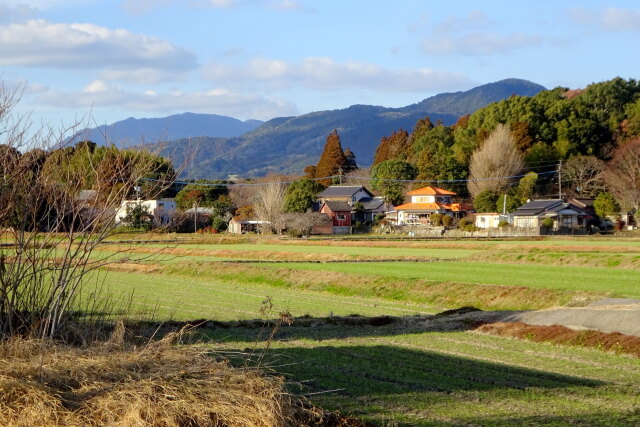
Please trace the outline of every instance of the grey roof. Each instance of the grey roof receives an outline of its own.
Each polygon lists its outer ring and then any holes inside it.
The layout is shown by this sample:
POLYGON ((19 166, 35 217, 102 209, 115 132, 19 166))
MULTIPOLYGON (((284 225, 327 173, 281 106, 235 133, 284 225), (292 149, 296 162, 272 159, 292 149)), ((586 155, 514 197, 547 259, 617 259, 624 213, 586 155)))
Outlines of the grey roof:
POLYGON ((329 207, 329 208, 332 212, 345 211, 351 212, 353 207, 349 204, 345 202, 335 201, 328 201, 324 203, 329 207))
POLYGON ((371 196, 373 196, 373 194, 363 186, 331 186, 326 188, 323 192, 319 194, 319 198, 338 197, 351 197, 360 190, 364 190, 366 192, 371 196))
POLYGON ((365 211, 366 210, 374 210, 380 208, 383 204, 384 206, 384 199, 380 197, 367 197, 359 200, 364 206, 365 211))
POLYGON ((552 213, 557 213, 562 210, 567 208, 575 210, 580 215, 585 214, 585 212, 577 206, 558 199, 548 199, 544 200, 537 200, 526 203, 511 214, 514 216, 543 216, 552 213))

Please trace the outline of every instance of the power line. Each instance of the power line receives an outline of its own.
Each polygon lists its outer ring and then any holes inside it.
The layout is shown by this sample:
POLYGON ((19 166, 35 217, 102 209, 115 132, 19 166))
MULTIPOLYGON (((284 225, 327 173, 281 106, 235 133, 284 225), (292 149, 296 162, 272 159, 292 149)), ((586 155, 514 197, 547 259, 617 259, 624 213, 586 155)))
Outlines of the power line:
MULTIPOLYGON (((471 182, 500 180, 521 178, 526 176, 525 174, 502 177, 483 178, 469 179, 445 180, 413 180, 391 179, 367 177, 349 176, 349 179, 372 181, 374 180, 378 181, 404 183, 445 184, 443 183, 456 184, 461 184, 471 182)), ((209 187, 234 187, 239 186, 250 187, 263 186, 275 184, 291 184, 296 181, 281 181, 257 183, 235 183, 231 182, 223 183, 204 183, 181 181, 174 181, 173 184, 209 187)), ((310 179, 315 181, 338 178, 342 178, 342 175, 334 175, 330 176, 310 179)), ((553 171, 541 172, 537 175, 555 175, 559 173, 558 169, 553 171)), ((162 180, 147 178, 141 178, 141 180, 155 182, 166 182, 162 180)))

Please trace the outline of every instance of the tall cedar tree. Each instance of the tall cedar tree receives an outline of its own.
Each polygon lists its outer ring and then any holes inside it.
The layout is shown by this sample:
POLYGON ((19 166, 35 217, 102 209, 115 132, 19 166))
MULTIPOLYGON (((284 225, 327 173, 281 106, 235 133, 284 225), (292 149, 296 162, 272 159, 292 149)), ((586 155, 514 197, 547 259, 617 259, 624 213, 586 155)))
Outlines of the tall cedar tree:
MULTIPOLYGON (((327 138, 323 153, 322 154, 316 167, 315 174, 316 177, 328 177, 337 174, 340 169, 344 169, 346 161, 345 155, 343 151, 337 130, 334 130, 327 138)), ((327 178, 319 181, 325 187, 331 185, 331 178, 327 178)))
POLYGON ((345 163, 343 169, 345 173, 347 173, 355 170, 359 168, 358 167, 356 161, 355 154, 349 149, 351 148, 347 148, 344 152, 345 158, 345 163))
POLYGON ((393 132, 391 136, 387 137, 382 137, 380 143, 375 152, 373 166, 383 162, 383 161, 396 159, 401 160, 405 160, 405 155, 409 141, 409 135, 407 131, 401 129, 396 132, 393 132))

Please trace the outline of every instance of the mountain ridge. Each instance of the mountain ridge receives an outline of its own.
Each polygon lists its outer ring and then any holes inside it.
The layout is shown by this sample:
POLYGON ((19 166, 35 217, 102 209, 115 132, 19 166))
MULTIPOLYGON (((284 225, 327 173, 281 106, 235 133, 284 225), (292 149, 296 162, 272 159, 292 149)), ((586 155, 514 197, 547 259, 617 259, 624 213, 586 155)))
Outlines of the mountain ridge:
POLYGON ((300 173, 306 165, 315 164, 324 146, 326 136, 335 129, 339 132, 343 147, 348 147, 355 153, 358 164, 362 166, 370 166, 376 148, 382 137, 400 129, 411 130, 419 119, 429 116, 432 122, 442 121, 446 125, 451 125, 461 117, 489 104, 515 95, 532 96, 546 88, 526 80, 510 78, 478 86, 466 91, 443 93, 424 99, 417 103, 397 108, 357 104, 342 109, 315 111, 297 116, 277 117, 266 121, 242 134, 224 138, 217 135, 183 136, 173 140, 165 138, 164 142, 146 145, 146 147, 172 159, 176 165, 182 164, 186 158, 194 157, 181 178, 197 178, 218 179, 233 175, 252 177, 273 173, 300 173))
POLYGON ((113 143, 119 147, 128 147, 151 141, 164 141, 203 136, 218 137, 234 137, 239 136, 256 128, 263 124, 263 121, 252 119, 242 121, 233 117, 211 114, 185 112, 158 118, 136 118, 132 117, 106 125, 80 131, 74 140, 90 140, 100 144, 113 143))

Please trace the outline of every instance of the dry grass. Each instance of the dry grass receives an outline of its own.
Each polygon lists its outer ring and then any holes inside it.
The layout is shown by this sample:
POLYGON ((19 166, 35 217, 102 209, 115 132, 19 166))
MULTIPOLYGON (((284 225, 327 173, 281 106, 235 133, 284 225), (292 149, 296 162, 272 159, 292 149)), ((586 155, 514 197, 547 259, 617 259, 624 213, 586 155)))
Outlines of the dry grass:
POLYGON ((616 332, 610 333, 591 330, 574 330, 558 325, 549 326, 531 325, 520 322, 497 322, 480 326, 477 331, 483 333, 529 340, 537 342, 550 342, 558 344, 591 347, 614 352, 629 354, 640 358, 640 337, 627 335, 616 332))
POLYGON ((263 375, 254 369, 233 367, 194 346, 178 346, 171 342, 177 336, 171 333, 164 339, 139 348, 127 348, 122 344, 123 330, 116 328, 112 339, 107 343, 83 349, 66 346, 48 341, 13 339, 0 343, 0 425, 5 426, 269 426, 299 425, 304 424, 327 425, 322 413, 312 408, 303 409, 284 389, 282 377, 263 375))

